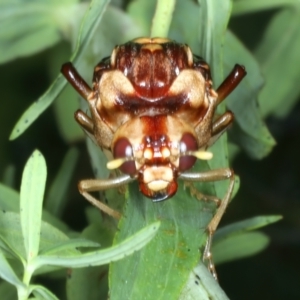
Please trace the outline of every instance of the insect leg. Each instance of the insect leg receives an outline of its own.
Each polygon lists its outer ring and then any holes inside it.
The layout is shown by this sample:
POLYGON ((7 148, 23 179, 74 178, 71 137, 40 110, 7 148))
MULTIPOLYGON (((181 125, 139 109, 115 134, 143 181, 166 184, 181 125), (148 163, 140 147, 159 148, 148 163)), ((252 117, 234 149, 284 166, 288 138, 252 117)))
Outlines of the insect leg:
POLYGON ((74 115, 76 120, 82 128, 85 131, 89 134, 93 135, 93 132, 94 124, 91 118, 86 114, 82 111, 81 110, 77 110, 74 115))
POLYGON ((233 69, 230 73, 221 84, 216 91, 218 94, 217 104, 221 103, 237 86, 246 75, 247 73, 244 66, 243 66, 236 64, 233 69))
POLYGON ((217 276, 214 264, 212 258, 211 248, 212 240, 214 234, 228 205, 231 198, 234 186, 234 171, 228 168, 223 169, 212 170, 208 171, 199 173, 184 173, 180 175, 180 178, 186 181, 193 181, 191 182, 199 181, 203 182, 212 181, 224 180, 228 179, 230 180, 228 189, 219 206, 214 216, 210 222, 207 227, 208 236, 203 256, 203 260, 208 260, 208 267, 215 279, 217 279, 217 276))
POLYGON ((207 147, 209 147, 217 141, 222 134, 226 131, 233 121, 234 119, 234 114, 230 111, 228 111, 221 115, 215 120, 214 121, 212 125, 212 135, 207 145, 207 147))
POLYGON ((133 178, 128 175, 125 175, 114 178, 108 179, 95 179, 83 180, 79 182, 78 187, 80 193, 92 204, 98 208, 105 213, 117 219, 121 218, 121 214, 103 203, 92 196, 89 192, 104 190, 111 188, 114 188, 122 186, 134 180, 134 178, 133 178))
POLYGON ((63 64, 61 70, 61 72, 64 76, 74 88, 84 99, 89 100, 93 98, 93 91, 77 71, 71 62, 66 62, 68 63, 63 64))

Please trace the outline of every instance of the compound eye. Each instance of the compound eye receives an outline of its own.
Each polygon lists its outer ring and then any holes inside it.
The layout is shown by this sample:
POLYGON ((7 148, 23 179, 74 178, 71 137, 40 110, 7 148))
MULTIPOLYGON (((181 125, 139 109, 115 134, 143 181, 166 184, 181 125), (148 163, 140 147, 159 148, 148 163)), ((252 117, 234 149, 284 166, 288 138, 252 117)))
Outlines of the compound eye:
POLYGON ((193 135, 189 133, 184 133, 180 142, 180 152, 182 156, 180 156, 179 161, 179 172, 183 172, 191 168, 195 163, 197 158, 195 156, 189 155, 185 155, 183 154, 189 151, 196 151, 198 148, 197 142, 193 135))
MULTIPOLYGON (((124 158, 129 157, 127 158, 133 157, 133 152, 132 147, 129 141, 125 138, 121 138, 119 139, 118 139, 114 146, 113 151, 113 155, 115 159, 120 158, 124 158)), ((123 173, 130 175, 135 175, 136 171, 135 161, 133 159, 123 163, 119 168, 123 173)))

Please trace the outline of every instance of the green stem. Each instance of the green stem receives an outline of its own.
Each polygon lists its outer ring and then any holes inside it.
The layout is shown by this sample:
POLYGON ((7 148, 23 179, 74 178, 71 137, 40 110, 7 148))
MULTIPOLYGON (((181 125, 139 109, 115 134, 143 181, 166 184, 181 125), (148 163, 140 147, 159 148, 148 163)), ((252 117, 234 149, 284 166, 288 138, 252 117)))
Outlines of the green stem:
POLYGON ((32 265, 27 263, 24 267, 23 283, 27 286, 25 287, 27 288, 19 287, 17 291, 18 293, 18 300, 27 300, 30 292, 29 289, 29 287, 32 275, 34 270, 32 267, 32 265))
POLYGON ((152 21, 151 36, 152 37, 167 37, 172 18, 172 17, 176 2, 176 0, 157 0, 157 3, 155 13, 152 21))

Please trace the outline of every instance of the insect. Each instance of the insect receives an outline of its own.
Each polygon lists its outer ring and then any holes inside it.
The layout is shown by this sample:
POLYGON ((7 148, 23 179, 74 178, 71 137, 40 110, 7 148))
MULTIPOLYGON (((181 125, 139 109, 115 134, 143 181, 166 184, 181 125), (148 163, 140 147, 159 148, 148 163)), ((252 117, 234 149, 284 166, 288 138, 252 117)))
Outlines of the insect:
POLYGON ((158 202, 172 197, 177 192, 177 183, 179 179, 189 182, 202 181, 213 181, 229 179, 229 188, 207 230, 209 235, 205 255, 209 260, 211 239, 229 202, 234 184, 234 173, 230 168, 225 168, 197 173, 189 171, 198 159, 211 159, 212 155, 207 149, 229 126, 233 120, 233 114, 229 111, 217 116, 215 112, 217 107, 235 88, 246 74, 245 68, 237 64, 217 90, 213 89, 209 65, 200 57, 193 54, 188 46, 163 38, 139 38, 115 47, 110 57, 105 58, 95 67, 92 88, 82 78, 70 62, 62 65, 62 73, 79 94, 88 101, 91 117, 79 109, 75 114, 75 119, 87 134, 92 137, 101 148, 112 152, 112 158, 107 164, 108 169, 118 169, 124 174, 114 178, 83 180, 79 183, 79 191, 89 201, 111 216, 119 218, 120 214, 92 196, 89 192, 118 187, 138 179, 140 192, 153 201, 158 202))

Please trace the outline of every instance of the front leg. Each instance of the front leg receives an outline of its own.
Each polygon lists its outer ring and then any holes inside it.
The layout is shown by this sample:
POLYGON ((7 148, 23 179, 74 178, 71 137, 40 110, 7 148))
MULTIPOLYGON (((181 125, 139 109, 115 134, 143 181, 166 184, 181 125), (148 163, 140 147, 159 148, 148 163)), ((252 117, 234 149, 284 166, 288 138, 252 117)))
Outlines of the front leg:
POLYGON ((179 176, 185 181, 194 182, 204 182, 224 180, 228 179, 230 180, 228 189, 219 206, 214 216, 210 222, 207 227, 208 236, 203 256, 203 260, 208 260, 208 267, 215 279, 217 279, 217 276, 215 268, 212 257, 211 248, 212 240, 213 236, 230 201, 233 192, 234 186, 234 172, 229 168, 225 168, 223 169, 212 170, 208 171, 199 173, 184 173, 179 176))
POLYGON ((238 85, 246 75, 247 73, 244 66, 243 66, 236 64, 230 73, 221 84, 216 91, 218 95, 217 101, 217 105, 221 103, 238 85))
POLYGON ((136 179, 131 177, 128 175, 124 175, 115 178, 107 179, 95 179, 83 180, 79 182, 78 187, 80 193, 92 204, 98 208, 105 213, 115 218, 116 219, 120 219, 121 215, 120 213, 114 210, 100 201, 93 197, 89 192, 105 190, 111 188, 116 188, 122 186, 131 182, 136 179))
POLYGON ((212 132, 211 137, 207 145, 207 148, 214 144, 219 138, 228 128, 232 123, 234 119, 234 115, 231 111, 227 111, 214 120, 212 126, 212 132))
POLYGON ((66 62, 68 63, 63 64, 61 70, 61 72, 68 81, 74 88, 84 99, 88 101, 94 97, 94 95, 93 91, 86 82, 80 75, 75 68, 71 62, 66 62))

